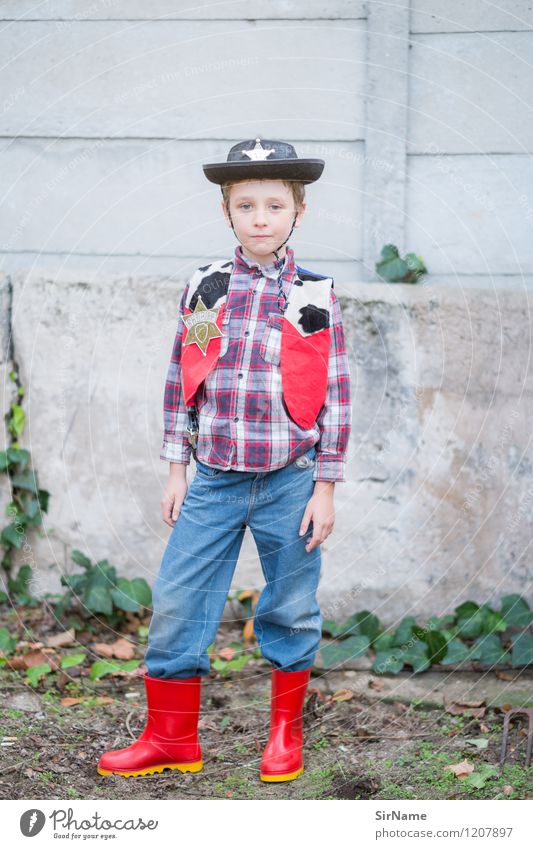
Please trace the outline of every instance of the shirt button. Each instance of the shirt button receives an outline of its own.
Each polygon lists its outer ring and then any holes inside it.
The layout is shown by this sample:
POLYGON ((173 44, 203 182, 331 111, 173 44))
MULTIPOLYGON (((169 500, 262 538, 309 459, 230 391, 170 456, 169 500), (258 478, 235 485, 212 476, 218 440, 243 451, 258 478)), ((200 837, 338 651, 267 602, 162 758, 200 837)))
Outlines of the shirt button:
POLYGON ((238 378, 242 378, 243 377, 243 373, 238 373, 238 378))
POLYGON ((244 330, 244 335, 247 336, 249 335, 249 331, 247 329, 245 332, 244 330))
POLYGON ((235 421, 237 422, 239 419, 238 415, 237 417, 236 415, 234 418, 234 422, 235 421))

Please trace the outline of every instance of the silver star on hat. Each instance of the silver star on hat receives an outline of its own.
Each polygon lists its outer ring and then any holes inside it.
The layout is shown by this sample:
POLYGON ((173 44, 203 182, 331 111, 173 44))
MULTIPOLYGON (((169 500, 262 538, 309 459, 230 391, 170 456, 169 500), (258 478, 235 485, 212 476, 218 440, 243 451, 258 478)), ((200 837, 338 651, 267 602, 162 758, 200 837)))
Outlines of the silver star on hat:
POLYGON ((256 143, 253 149, 249 150, 242 150, 241 152, 250 158, 250 160, 259 161, 267 159, 270 154, 274 152, 274 149, 266 149, 262 147, 260 138, 256 138, 256 143))

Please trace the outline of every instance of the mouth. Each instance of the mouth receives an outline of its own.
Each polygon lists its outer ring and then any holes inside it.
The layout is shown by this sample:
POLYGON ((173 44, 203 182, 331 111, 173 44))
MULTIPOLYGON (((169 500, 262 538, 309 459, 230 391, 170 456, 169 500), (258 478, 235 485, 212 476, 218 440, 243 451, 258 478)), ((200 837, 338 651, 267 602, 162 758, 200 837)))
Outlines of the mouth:
POLYGON ((260 236, 254 236, 251 238, 258 239, 265 239, 272 238, 269 236, 262 235, 260 236))

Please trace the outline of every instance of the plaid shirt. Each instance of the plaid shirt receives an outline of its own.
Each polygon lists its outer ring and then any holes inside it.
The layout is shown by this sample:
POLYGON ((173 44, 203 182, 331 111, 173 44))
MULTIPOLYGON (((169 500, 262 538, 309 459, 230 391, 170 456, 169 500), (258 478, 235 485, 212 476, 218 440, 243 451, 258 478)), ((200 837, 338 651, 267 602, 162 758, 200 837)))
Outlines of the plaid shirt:
MULTIPOLYGON (((332 287, 330 302, 330 352, 326 399, 312 428, 303 430, 288 414, 283 400, 280 364, 281 331, 283 315, 278 304, 277 270, 274 264, 263 266, 245 257, 239 244, 235 250, 232 273, 227 294, 222 331, 228 337, 222 339, 220 357, 196 392, 199 426, 197 457, 202 463, 226 470, 262 472, 285 467, 316 444, 314 480, 345 481, 345 457, 351 425, 350 376, 340 306, 332 287)), ((187 282, 180 304, 180 314, 164 392, 164 438, 160 458, 167 461, 188 465, 192 450, 186 435, 188 419, 180 378, 180 363, 183 328, 182 316, 189 286, 187 282)), ((297 270, 292 249, 287 246, 281 282, 287 300, 297 270)))

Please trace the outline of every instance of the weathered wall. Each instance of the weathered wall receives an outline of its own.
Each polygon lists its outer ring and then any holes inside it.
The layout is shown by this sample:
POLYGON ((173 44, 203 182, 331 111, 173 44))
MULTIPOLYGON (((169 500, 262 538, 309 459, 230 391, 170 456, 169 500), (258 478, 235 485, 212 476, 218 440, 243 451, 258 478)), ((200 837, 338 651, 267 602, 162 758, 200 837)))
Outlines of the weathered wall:
MULTIPOLYGON (((527 564, 533 514, 532 452, 529 433, 533 407, 531 369, 521 350, 531 327, 531 307, 524 293, 502 293, 497 303, 492 292, 448 290, 445 286, 359 285, 339 288, 352 371, 354 420, 346 483, 336 485, 336 528, 323 547, 324 569, 320 595, 325 614, 337 618, 367 606, 386 618, 418 611, 441 613, 466 598, 489 599, 513 591, 528 593, 531 572, 527 564)), ((31 451, 42 485, 52 493, 45 535, 32 544, 43 587, 58 588, 60 574, 73 568, 68 553, 78 547, 95 560, 107 557, 123 572, 153 580, 170 529, 161 521, 159 503, 168 467, 158 459, 162 432, 162 387, 174 334, 176 308, 181 289, 164 278, 101 278, 91 283, 65 274, 56 279, 20 274, 13 278, 13 345, 27 394, 28 427, 23 442, 31 451)), ((262 579, 253 537, 247 532, 233 587, 262 586, 262 579)))

